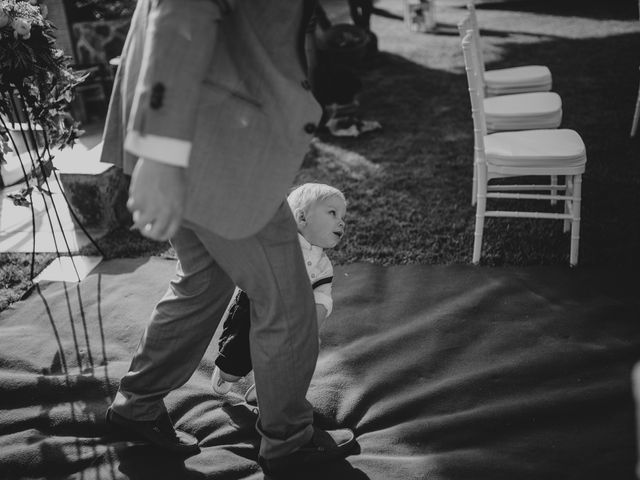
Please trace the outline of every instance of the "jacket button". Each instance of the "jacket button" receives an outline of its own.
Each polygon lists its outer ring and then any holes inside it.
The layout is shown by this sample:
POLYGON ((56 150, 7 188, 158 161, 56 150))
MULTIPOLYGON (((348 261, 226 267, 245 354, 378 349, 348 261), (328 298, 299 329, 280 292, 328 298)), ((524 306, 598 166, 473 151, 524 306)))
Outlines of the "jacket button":
POLYGON ((316 129, 316 125, 313 123, 306 123, 304 126, 304 131, 309 134, 310 134, 314 133, 316 129))
POLYGON ((151 90, 150 105, 152 109, 157 109, 161 107, 163 103, 163 99, 165 90, 165 86, 161 83, 157 83, 153 85, 151 90))
POLYGON ((153 109, 159 109, 162 105, 162 99, 155 96, 152 96, 150 99, 150 107, 153 109))
POLYGON ((306 80, 302 80, 301 83, 302 88, 306 90, 310 90, 311 88, 310 82, 309 81, 305 79, 306 80))

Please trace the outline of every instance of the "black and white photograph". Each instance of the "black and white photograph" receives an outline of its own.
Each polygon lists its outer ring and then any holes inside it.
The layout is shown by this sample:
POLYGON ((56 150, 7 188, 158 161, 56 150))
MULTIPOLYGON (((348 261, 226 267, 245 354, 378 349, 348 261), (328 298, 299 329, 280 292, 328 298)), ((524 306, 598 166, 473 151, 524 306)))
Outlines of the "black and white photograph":
POLYGON ((640 0, 0 0, 0 480, 640 480, 640 0))

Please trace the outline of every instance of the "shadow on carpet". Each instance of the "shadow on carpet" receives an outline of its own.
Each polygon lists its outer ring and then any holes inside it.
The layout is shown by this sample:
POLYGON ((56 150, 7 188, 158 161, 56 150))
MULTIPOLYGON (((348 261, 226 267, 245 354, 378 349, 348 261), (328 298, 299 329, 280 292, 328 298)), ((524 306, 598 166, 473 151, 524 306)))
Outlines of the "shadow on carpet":
MULTIPOLYGON (((477 268, 463 265, 382 267, 360 263, 335 269, 335 310, 321 335, 322 349, 309 394, 319 425, 351 427, 357 434, 360 451, 343 462, 299 474, 298 479, 330 478, 334 480, 444 479, 507 480, 633 479, 636 457, 634 406, 630 384, 630 369, 640 358, 640 288, 636 278, 615 271, 559 268, 477 268)), ((256 413, 241 399, 249 381, 239 382, 227 400, 215 397, 208 388, 215 355, 215 341, 188 384, 167 396, 166 404, 177 426, 199 437, 202 453, 185 460, 158 453, 151 447, 111 436, 103 422, 105 412, 128 365, 154 303, 162 296, 175 267, 174 261, 159 259, 124 259, 105 262, 81 284, 45 284, 23 301, 0 313, 0 479, 36 478, 113 479, 263 479, 256 461, 259 438, 254 429, 256 413)))

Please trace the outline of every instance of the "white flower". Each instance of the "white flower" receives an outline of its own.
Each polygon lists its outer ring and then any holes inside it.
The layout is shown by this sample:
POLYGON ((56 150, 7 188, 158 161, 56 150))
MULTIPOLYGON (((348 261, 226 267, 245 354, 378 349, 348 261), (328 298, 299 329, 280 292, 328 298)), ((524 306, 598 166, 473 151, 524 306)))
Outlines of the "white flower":
POLYGON ((21 37, 26 40, 30 37, 31 31, 31 24, 26 20, 19 18, 17 18, 12 21, 12 26, 14 30, 14 35, 16 38, 21 37))

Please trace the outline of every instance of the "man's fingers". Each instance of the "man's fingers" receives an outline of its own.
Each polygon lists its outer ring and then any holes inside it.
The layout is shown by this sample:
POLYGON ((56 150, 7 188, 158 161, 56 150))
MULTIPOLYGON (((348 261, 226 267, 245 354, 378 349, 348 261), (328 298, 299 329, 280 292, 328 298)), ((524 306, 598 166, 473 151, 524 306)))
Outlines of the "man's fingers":
POLYGON ((145 225, 145 226, 142 232, 145 236, 154 240, 161 241, 167 239, 166 234, 167 227, 169 223, 169 219, 165 216, 160 216, 153 221, 150 225, 145 225))
POLYGON ((138 221, 134 223, 135 228, 139 229, 140 233, 146 237, 158 241, 164 241, 168 240, 176 234, 182 220, 181 215, 159 215, 154 218, 144 217, 140 214, 136 215, 138 221))
POLYGON ((181 223, 182 217, 178 212, 166 213, 163 214, 159 212, 149 213, 144 213, 139 210, 135 210, 132 215, 133 221, 132 229, 138 229, 143 236, 151 239, 160 241, 169 240, 177 231, 181 223))
POLYGON ((134 210, 132 216, 133 222, 135 227, 142 231, 148 225, 154 223, 154 216, 149 213, 144 213, 140 210, 134 210))
POLYGON ((140 210, 135 210, 132 215, 133 219, 133 224, 132 229, 137 229, 145 237, 155 240, 162 240, 163 232, 165 230, 167 222, 162 220, 161 217, 154 213, 144 213, 140 210))
POLYGON ((134 228, 138 228, 143 236, 156 240, 166 240, 175 234, 182 219, 182 212, 185 196, 185 181, 183 168, 165 164, 150 160, 140 159, 133 170, 127 206, 132 213, 134 228))

